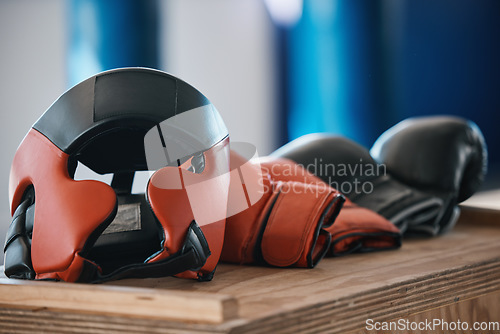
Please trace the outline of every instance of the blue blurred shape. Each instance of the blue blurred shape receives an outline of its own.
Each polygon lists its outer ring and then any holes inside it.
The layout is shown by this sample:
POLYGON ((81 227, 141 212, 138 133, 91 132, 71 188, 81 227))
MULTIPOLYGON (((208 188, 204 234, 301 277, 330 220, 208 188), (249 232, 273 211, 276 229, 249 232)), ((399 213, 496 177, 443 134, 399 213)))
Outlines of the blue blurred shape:
POLYGON ((371 142, 380 125, 379 118, 385 118, 391 111, 385 107, 382 93, 385 88, 385 80, 383 76, 383 65, 380 61, 382 51, 378 42, 380 38, 380 28, 379 1, 352 0, 344 1, 320 0, 311 1, 305 0, 302 18, 289 32, 289 69, 290 73, 289 92, 290 106, 288 131, 291 139, 310 132, 329 132, 341 134, 365 144, 371 142))
POLYGON ((368 147, 383 131, 403 119, 413 116, 437 114, 452 114, 462 116, 476 122, 482 130, 488 143, 491 161, 500 163, 500 42, 500 0, 304 0, 302 15, 299 21, 287 31, 287 56, 288 68, 287 99, 289 103, 287 120, 289 140, 310 132, 330 132, 346 136, 368 147))
POLYGON ((158 20, 159 4, 157 0, 70 0, 68 4, 68 23, 69 29, 68 54, 68 74, 69 84, 73 85, 88 77, 101 71, 119 67, 140 66, 155 68, 159 66, 158 20))

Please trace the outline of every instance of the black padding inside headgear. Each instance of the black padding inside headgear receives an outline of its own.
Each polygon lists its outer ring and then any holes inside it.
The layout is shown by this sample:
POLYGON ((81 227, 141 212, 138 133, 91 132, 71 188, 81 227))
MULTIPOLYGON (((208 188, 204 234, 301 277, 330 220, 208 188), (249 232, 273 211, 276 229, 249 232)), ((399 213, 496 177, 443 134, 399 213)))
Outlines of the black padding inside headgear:
MULTIPOLYGON (((128 127, 124 125, 112 129, 102 133, 99 136, 88 142, 77 152, 73 155, 75 159, 99 174, 128 172, 142 170, 147 170, 147 165, 144 150, 144 135, 148 130, 131 124, 128 127)), ((113 126, 111 123, 107 125, 113 126)))
POLYGON ((77 159, 96 172, 101 174, 114 172, 147 169, 144 151, 144 135, 152 127, 171 117, 181 113, 210 103, 199 91, 181 80, 160 71, 141 68, 128 68, 104 72, 88 79, 70 89, 57 100, 32 127, 44 135, 63 151, 69 155, 78 154, 77 159))
MULTIPOLYGON (((96 241, 85 257, 98 264, 102 269, 105 274, 115 270, 120 267, 134 263, 143 263, 147 258, 161 250, 161 242, 164 238, 163 231, 160 224, 156 219, 146 200, 144 195, 118 195, 118 208, 128 204, 137 205, 140 213, 138 228, 124 231, 113 231, 114 225, 118 223, 114 219, 105 231, 101 232, 96 241)), ((135 219, 126 215, 120 219, 135 219)), ((121 215, 118 209, 117 218, 121 215)))

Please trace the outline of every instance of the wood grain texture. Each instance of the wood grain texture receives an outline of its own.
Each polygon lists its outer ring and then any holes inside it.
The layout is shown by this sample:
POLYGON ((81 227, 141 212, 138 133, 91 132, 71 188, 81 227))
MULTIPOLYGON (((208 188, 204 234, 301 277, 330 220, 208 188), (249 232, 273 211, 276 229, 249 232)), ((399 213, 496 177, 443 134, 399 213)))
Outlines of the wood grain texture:
MULTIPOLYGON (((431 332, 440 333, 444 332, 457 333, 479 333, 483 334, 494 333, 500 333, 500 290, 496 292, 464 300, 437 308, 432 309, 400 318, 395 318, 388 321, 393 323, 393 330, 389 331, 393 334, 403 334, 408 333, 408 330, 398 329, 398 325, 408 326, 408 322, 413 323, 414 328, 420 325, 422 329, 411 330, 411 334, 425 334, 431 332), (460 324, 451 324, 452 321, 456 323, 460 319, 460 324), (429 323, 429 327, 425 329, 426 323, 429 323), (403 319, 403 324, 397 323, 403 319), (480 326, 475 331, 474 326, 480 326)), ((366 326, 350 333, 359 333, 382 334, 387 333, 387 330, 366 330, 373 328, 366 326)), ((376 326, 381 327, 383 323, 380 323, 376 326)))
MULTIPOLYGON (((498 303, 498 299, 485 299, 500 290, 500 211, 464 207, 460 221, 450 233, 434 238, 404 240, 401 250, 355 255, 325 259, 314 269, 289 269, 221 264, 218 268, 214 280, 210 282, 199 282, 174 278, 122 280, 101 285, 81 285, 58 283, 44 283, 55 287, 53 292, 47 291, 36 297, 42 287, 39 282, 7 283, 7 279, 0 280, 0 306, 0 332, 15 332, 82 333, 295 333, 337 333, 358 332, 363 329, 367 318, 382 321, 414 316, 435 310, 445 310, 464 301, 475 300, 479 303, 498 303), (214 305, 221 305, 210 317, 203 313, 214 305), (17 287, 5 297, 2 293, 13 287, 17 287), (176 315, 176 311, 189 312, 187 316, 176 315), (172 305, 180 305, 177 310, 170 310, 172 305), (76 299, 63 297, 73 295, 76 299), (136 299, 144 295, 147 299, 136 299)), ((445 313, 452 318, 455 313, 445 313)))
POLYGON ((0 306, 27 308, 34 310, 57 310, 137 317, 165 319, 172 320, 219 323, 233 319, 237 317, 237 303, 234 298, 223 294, 197 293, 186 291, 179 292, 174 290, 156 290, 144 288, 78 284, 70 283, 39 281, 41 282, 0 278, 0 306))

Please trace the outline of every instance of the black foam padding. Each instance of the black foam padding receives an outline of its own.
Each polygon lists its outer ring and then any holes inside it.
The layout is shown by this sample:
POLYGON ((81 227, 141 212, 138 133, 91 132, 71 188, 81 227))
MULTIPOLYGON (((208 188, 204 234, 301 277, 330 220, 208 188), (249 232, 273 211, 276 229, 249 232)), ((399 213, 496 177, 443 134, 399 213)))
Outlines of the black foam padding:
POLYGON ((77 159, 96 172, 101 174, 120 171, 143 170, 147 169, 144 153, 144 135, 152 127, 173 116, 210 103, 203 94, 185 82, 161 71, 139 68, 129 68, 109 71, 94 76, 73 87, 61 96, 40 118, 33 127, 44 135, 61 150, 71 155, 78 152, 77 159))
MULTIPOLYGON (((164 238, 162 227, 156 219, 143 194, 132 195, 118 195, 118 205, 135 204, 139 205, 140 209, 140 228, 135 230, 106 233, 106 231, 98 237, 94 245, 89 251, 87 258, 99 264, 105 274, 106 273, 113 271, 120 267, 134 263, 143 263, 147 258, 161 250, 161 242, 164 238)), ((114 224, 111 221, 110 225, 114 224)))
POLYGON ((31 260, 31 238, 33 226, 34 200, 34 192, 31 186, 24 195, 23 200, 14 213, 12 221, 7 232, 4 248, 5 257, 4 258, 4 270, 7 277, 23 279, 35 279, 35 274, 31 260))
MULTIPOLYGON (((189 270, 199 270, 205 263, 211 253, 206 239, 201 229, 193 219, 187 230, 186 236, 183 245, 179 251, 162 260, 153 262, 135 263, 125 264, 110 272, 104 273, 99 272, 96 267, 87 265, 79 279, 80 282, 86 282, 97 283, 125 278, 138 278, 171 276, 189 270)), ((213 276, 213 272, 207 275, 198 277, 198 280, 205 281, 211 280, 213 276)))

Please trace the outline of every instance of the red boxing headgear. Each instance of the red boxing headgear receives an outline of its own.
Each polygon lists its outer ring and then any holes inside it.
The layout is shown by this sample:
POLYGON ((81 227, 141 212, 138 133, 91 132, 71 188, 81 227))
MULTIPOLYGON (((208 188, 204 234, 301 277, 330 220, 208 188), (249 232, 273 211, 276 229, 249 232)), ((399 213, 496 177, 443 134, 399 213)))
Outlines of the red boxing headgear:
POLYGON ((51 279, 69 281, 96 282, 129 277, 154 277, 175 275, 203 280, 211 279, 219 258, 223 242, 229 180, 229 139, 227 130, 217 110, 200 92, 183 81, 161 71, 141 68, 126 68, 101 73, 82 82, 64 93, 40 118, 26 136, 17 151, 11 169, 9 194, 13 219, 7 234, 5 249, 5 272, 8 277, 30 279, 51 279), (75 181, 74 174, 78 162, 100 174, 113 174, 111 185, 93 180, 75 181), (131 194, 135 171, 154 170, 144 194, 131 194))

